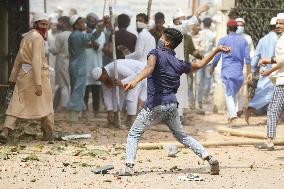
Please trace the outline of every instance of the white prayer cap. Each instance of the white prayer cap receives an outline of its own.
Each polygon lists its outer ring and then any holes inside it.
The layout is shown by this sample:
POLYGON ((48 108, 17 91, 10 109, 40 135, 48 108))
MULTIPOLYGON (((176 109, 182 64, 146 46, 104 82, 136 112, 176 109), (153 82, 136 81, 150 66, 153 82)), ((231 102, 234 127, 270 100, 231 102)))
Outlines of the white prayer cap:
POLYGON ((124 14, 128 15, 130 19, 133 17, 133 12, 130 11, 132 10, 124 9, 120 11, 120 14, 124 14))
POLYGON ((61 6, 57 6, 56 9, 56 10, 63 11, 63 8, 61 6))
POLYGON ((277 19, 284 19, 284 13, 278 13, 277 15, 277 19))
POLYGON ((54 14, 50 14, 49 17, 49 22, 52 23, 57 24, 58 22, 57 16, 54 14))
POLYGON ((101 67, 96 67, 98 68, 94 68, 91 73, 92 76, 94 80, 98 80, 101 76, 102 75, 102 71, 103 71, 101 67))
POLYGON ((44 20, 48 21, 49 19, 48 15, 44 13, 38 12, 39 13, 35 13, 33 17, 33 22, 40 21, 40 20, 44 20))
POLYGON ((179 8, 173 16, 173 20, 178 18, 181 17, 185 16, 186 15, 182 12, 181 8, 180 10, 179 8))
POLYGON ((273 17, 270 22, 270 25, 276 25, 277 17, 273 17))
POLYGON ((245 20, 242 18, 238 18, 234 21, 239 22, 241 22, 245 24, 245 20))
POLYGON ((76 25, 76 22, 80 19, 82 18, 78 15, 73 15, 72 17, 71 15, 70 22, 70 23, 72 27, 75 23, 76 25))

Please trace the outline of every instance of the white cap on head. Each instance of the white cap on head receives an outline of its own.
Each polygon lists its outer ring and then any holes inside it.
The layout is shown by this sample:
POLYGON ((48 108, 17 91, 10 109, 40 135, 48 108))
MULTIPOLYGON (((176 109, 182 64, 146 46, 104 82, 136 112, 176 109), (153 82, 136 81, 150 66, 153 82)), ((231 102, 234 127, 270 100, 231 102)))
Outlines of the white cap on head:
POLYGON ((70 22, 71 26, 72 26, 80 19, 82 18, 78 15, 73 15, 72 17, 71 15, 70 22))
POLYGON ((277 15, 277 19, 284 19, 284 13, 278 13, 277 15))
POLYGON ((94 68, 91 73, 92 76, 94 80, 97 80, 101 77, 103 69, 100 67, 96 67, 98 68, 94 68))
POLYGON ((63 8, 61 6, 57 6, 56 9, 56 10, 63 11, 63 8))
POLYGON ((180 10, 179 8, 173 16, 173 20, 178 18, 181 17, 185 16, 186 15, 182 12, 181 8, 180 10))
POLYGON ((48 15, 44 13, 38 12, 39 13, 35 13, 33 17, 33 22, 40 21, 40 20, 44 20, 48 21, 49 19, 48 15))
POLYGON ((270 25, 276 25, 277 17, 273 17, 270 22, 270 25))
POLYGON ((122 10, 121 10, 120 14, 124 14, 128 15, 130 19, 133 17, 133 12, 130 11, 132 10, 124 9, 122 10))
POLYGON ((242 18, 238 18, 234 21, 239 22, 241 22, 245 24, 245 20, 242 18))
POLYGON ((49 22, 55 24, 59 23, 58 22, 57 16, 54 14, 50 14, 49 17, 49 22))

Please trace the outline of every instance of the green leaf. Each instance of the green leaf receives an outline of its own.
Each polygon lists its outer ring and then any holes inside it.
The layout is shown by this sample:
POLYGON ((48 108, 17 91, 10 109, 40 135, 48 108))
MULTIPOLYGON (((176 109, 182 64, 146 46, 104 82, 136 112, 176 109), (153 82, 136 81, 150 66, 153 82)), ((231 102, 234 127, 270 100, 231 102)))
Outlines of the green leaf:
POLYGON ((80 166, 83 167, 89 167, 92 166, 86 163, 81 163, 80 166))
POLYGON ((87 154, 93 157, 99 157, 97 158, 108 157, 110 155, 109 152, 108 152, 104 150, 94 149, 89 152, 87 154))
POLYGON ((40 144, 36 144, 38 145, 35 145, 32 151, 35 152, 42 152, 42 150, 44 147, 44 145, 40 144))
POLYGON ((30 155, 26 157, 21 160, 22 162, 33 161, 39 161, 39 158, 35 155, 30 155))

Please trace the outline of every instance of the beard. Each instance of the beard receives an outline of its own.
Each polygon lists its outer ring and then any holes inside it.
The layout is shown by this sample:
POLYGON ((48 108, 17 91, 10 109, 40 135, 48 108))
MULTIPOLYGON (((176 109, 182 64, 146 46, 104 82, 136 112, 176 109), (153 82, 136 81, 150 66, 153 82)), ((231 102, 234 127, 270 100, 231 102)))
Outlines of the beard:
POLYGON ((136 29, 139 34, 143 29, 144 28, 142 28, 138 28, 136 29))
POLYGON ((45 41, 47 38, 47 29, 45 28, 36 28, 36 29, 41 35, 44 39, 45 41))

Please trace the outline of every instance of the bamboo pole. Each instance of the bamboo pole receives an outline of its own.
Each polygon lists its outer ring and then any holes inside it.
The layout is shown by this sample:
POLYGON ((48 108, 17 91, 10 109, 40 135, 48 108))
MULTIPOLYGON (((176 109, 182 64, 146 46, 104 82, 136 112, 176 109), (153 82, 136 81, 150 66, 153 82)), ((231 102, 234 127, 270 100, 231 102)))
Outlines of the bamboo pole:
MULTIPOLYGON (((267 137, 265 133, 261 132, 247 130, 239 129, 233 129, 225 127, 218 127, 217 130, 220 134, 227 135, 242 137, 252 138, 259 139, 266 139, 267 137)), ((282 139, 284 139, 284 136, 277 136, 277 138, 282 139)))
MULTIPOLYGON (((110 17, 112 25, 112 44, 113 52, 114 68, 115 78, 117 81, 118 77, 117 62, 116 52, 115 37, 115 30, 114 25, 115 19, 113 15, 112 6, 112 0, 111 1, 109 7, 110 17)), ((118 119, 118 127, 122 126, 121 125, 120 107, 120 101, 119 90, 119 86, 117 86, 115 87, 116 91, 116 97, 117 103, 118 109, 117 107, 118 119)))
POLYGON ((11 85, 1 84, 0 83, 0 87, 9 87, 11 85))
POLYGON ((194 15, 196 11, 196 0, 192 0, 192 15, 194 15))
POLYGON ((106 2, 108 0, 104 0, 103 11, 103 18, 105 15, 106 2))
POLYGON ((152 0, 148 0, 147 13, 148 18, 150 21, 151 12, 152 0))
MULTIPOLYGON (((264 142, 263 140, 255 139, 239 139, 241 140, 223 141, 213 141, 201 142, 201 144, 205 147, 216 147, 233 146, 254 145, 260 144, 264 142)), ((142 143, 138 145, 138 149, 146 150, 150 150, 163 149, 163 145, 170 144, 177 146, 179 148, 188 148, 182 144, 177 142, 172 142, 174 143, 142 143)), ((275 145, 284 145, 284 139, 276 139, 274 142, 275 145)))

